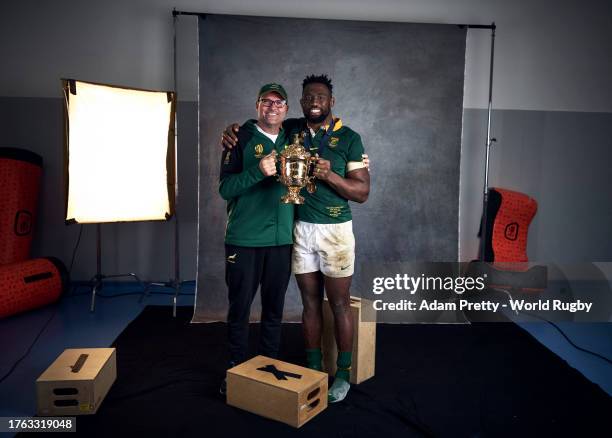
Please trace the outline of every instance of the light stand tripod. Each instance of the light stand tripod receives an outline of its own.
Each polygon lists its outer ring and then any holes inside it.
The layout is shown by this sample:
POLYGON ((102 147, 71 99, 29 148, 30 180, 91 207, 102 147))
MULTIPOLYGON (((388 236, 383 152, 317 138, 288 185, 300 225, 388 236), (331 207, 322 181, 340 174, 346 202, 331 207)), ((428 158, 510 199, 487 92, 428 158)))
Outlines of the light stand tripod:
POLYGON ((96 274, 90 281, 92 288, 90 312, 95 312, 95 302, 96 294, 102 289, 104 280, 112 278, 131 277, 135 279, 137 283, 141 285, 143 289, 141 300, 148 294, 148 288, 139 278, 135 273, 131 273, 107 275, 102 274, 101 263, 101 224, 97 223, 96 226, 96 250, 97 258, 96 263, 97 267, 96 274))

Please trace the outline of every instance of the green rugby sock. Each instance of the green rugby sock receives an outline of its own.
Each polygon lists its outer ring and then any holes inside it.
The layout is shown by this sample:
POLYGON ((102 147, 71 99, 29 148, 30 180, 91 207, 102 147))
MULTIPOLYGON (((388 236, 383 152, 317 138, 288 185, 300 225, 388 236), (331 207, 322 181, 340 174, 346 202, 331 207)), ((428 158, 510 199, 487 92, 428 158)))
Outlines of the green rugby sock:
POLYGON ((352 359, 352 351, 346 351, 344 352, 339 352, 337 360, 337 369, 335 377, 340 378, 346 381, 350 381, 350 375, 352 359))
POLYGON ((319 371, 323 370, 321 365, 322 359, 322 353, 320 347, 315 349, 306 349, 307 363, 307 367, 319 371))

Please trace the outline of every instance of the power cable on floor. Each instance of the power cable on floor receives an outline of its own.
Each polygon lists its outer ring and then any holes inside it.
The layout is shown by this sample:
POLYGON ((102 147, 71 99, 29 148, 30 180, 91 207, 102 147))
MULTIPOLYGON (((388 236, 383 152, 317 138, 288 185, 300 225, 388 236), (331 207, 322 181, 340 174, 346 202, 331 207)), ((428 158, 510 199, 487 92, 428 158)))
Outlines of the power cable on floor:
MULTIPOLYGON (((59 303, 55 303, 52 314, 44 324, 24 354, 17 360, 13 364, 5 375, 0 378, 0 383, 6 380, 14 371, 17 367, 30 353, 32 349, 47 327, 56 315, 59 308, 59 303)), ((96 297, 107 298, 114 298, 131 295, 142 295, 142 292, 127 292, 122 294, 111 295, 97 294, 96 297)), ((171 296, 175 293, 157 292, 150 292, 150 295, 164 295, 171 296)), ((90 295, 90 292, 66 295, 65 298, 86 295, 90 295)), ((178 296, 193 296, 196 294, 186 293, 179 293, 178 296)), ((80 238, 80 233, 73 254, 73 260, 80 238)), ((76 285, 75 290, 79 287, 76 285)))
POLYGON ((33 347, 56 314, 59 307, 60 306, 56 304, 51 315, 42 327, 26 351, 17 361, 13 363, 13 364, 9 370, 5 375, 0 378, 0 383, 7 379, 14 371, 21 361, 27 357, 31 351, 33 347))

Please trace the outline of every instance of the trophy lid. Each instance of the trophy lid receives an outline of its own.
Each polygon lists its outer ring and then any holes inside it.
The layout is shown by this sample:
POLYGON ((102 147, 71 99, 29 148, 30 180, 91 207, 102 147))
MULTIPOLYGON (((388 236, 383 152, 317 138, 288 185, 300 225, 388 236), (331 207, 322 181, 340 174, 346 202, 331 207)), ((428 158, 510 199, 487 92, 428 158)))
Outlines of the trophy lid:
POLYGON ((293 135, 293 144, 289 145, 281 152, 281 156, 288 157, 286 158, 304 159, 309 158, 311 155, 304 147, 302 144, 303 139, 299 132, 293 135))

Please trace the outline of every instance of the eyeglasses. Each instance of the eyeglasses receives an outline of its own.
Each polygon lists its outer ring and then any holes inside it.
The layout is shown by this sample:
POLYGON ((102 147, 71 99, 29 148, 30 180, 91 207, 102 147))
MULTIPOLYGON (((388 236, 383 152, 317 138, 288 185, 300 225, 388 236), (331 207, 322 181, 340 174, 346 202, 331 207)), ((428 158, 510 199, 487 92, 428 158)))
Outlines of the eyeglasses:
POLYGON ((302 101, 306 103, 312 103, 316 101, 320 102, 324 102, 328 100, 330 96, 322 94, 317 94, 319 95, 306 95, 302 97, 302 101))
POLYGON ((265 99, 260 99, 259 102, 265 107, 269 107, 273 106, 276 108, 281 108, 285 106, 287 102, 286 100, 275 100, 269 99, 263 98, 265 99))

